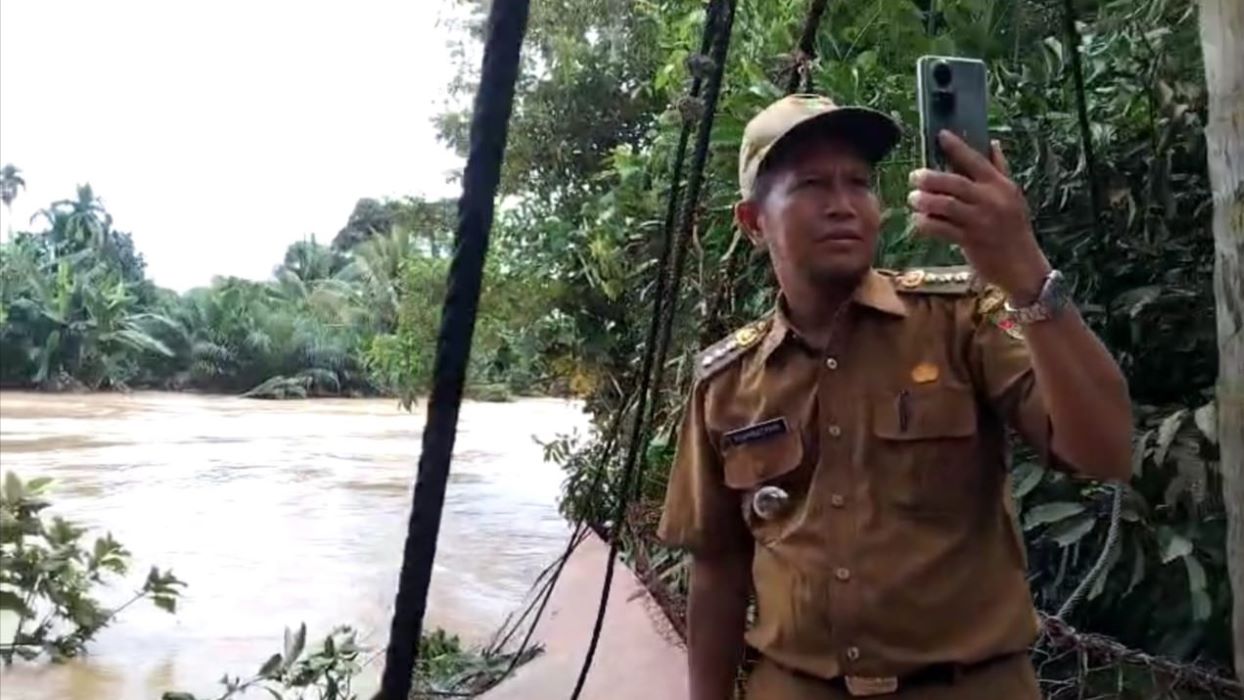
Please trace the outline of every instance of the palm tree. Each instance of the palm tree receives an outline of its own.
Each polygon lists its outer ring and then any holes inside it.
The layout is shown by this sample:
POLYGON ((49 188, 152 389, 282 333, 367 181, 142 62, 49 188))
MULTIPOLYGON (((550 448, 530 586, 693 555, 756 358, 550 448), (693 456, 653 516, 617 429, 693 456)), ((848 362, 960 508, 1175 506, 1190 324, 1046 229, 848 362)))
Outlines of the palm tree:
POLYGON ((318 244, 313 234, 307 239, 293 243, 287 248, 282 265, 277 270, 278 277, 282 270, 287 270, 305 282, 309 282, 329 278, 339 271, 342 263, 342 256, 327 246, 318 244))
MULTIPOLYGON (((26 188, 26 182, 21 176, 21 170, 12 164, 6 164, 0 170, 0 199, 11 217, 11 206, 19 191, 26 188)), ((12 227, 10 222, 9 231, 9 237, 12 238, 12 227)))
POLYGON ((354 248, 352 263, 340 272, 339 278, 359 289, 365 300, 363 305, 374 313, 382 329, 390 332, 396 325, 400 303, 400 292, 403 272, 407 260, 420 256, 419 243, 408 227, 394 227, 387 235, 376 235, 354 248))
POLYGON ((78 185, 75 199, 60 200, 32 216, 31 221, 41 218, 46 220, 50 228, 48 232, 54 244, 60 245, 67 244, 71 251, 77 251, 89 246, 101 250, 106 249, 112 224, 112 218, 89 184, 78 185))
POLYGON ((1237 0, 1200 0, 1200 23, 1208 99, 1208 118, 1205 129, 1209 172, 1214 201, 1215 283, 1220 364, 1217 391, 1218 442, 1223 474, 1224 495, 1228 519, 1226 551, 1234 602, 1233 633, 1235 639, 1234 660, 1236 674, 1244 683, 1244 319, 1244 287, 1239 283, 1244 276, 1244 218, 1241 214, 1244 194, 1244 4, 1237 0))

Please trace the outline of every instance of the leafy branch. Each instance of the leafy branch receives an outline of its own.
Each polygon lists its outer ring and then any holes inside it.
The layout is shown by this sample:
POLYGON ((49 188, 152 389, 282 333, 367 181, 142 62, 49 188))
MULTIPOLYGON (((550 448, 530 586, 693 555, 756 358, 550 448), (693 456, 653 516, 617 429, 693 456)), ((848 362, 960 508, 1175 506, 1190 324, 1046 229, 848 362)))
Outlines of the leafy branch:
POLYGON ((38 477, 25 483, 12 471, 7 472, 0 495, 0 611, 14 613, 17 618, 12 638, 0 644, 0 660, 9 665, 17 657, 31 661, 45 654, 55 662, 83 654, 87 645, 125 609, 139 600, 149 599, 158 607, 174 614, 184 583, 169 572, 153 566, 141 587, 124 603, 109 610, 91 594, 110 579, 127 573, 132 554, 109 534, 97 538, 88 550, 82 543, 87 530, 60 517, 44 518, 41 514, 51 503, 44 496, 52 480, 38 477))

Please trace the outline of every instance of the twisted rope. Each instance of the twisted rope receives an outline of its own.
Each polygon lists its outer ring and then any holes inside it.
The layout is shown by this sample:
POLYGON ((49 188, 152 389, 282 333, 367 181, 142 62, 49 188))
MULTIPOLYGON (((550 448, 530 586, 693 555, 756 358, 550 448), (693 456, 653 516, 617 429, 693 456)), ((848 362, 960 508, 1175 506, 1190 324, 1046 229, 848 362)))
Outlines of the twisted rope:
POLYGON ((470 134, 471 147, 464 174, 455 249, 448 274, 448 284, 433 371, 434 382, 429 400, 420 457, 382 680, 377 700, 406 700, 410 693, 421 634, 467 366, 477 312, 483 274, 519 64, 521 46, 527 23, 529 0, 512 0, 491 3, 479 91, 476 96, 470 134))

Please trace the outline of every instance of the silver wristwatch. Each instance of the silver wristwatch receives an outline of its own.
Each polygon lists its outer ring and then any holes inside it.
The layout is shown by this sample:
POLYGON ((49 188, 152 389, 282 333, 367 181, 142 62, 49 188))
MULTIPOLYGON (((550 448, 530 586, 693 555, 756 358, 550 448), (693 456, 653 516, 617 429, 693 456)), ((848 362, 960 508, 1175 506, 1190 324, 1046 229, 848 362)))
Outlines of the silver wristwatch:
POLYGON ((1005 309, 1013 321, 1021 325, 1026 325, 1051 319, 1058 315, 1066 306, 1070 299, 1065 279, 1061 272, 1055 269, 1046 275, 1036 301, 1029 305, 1017 308, 1012 306, 1008 300, 1005 305, 1005 309))

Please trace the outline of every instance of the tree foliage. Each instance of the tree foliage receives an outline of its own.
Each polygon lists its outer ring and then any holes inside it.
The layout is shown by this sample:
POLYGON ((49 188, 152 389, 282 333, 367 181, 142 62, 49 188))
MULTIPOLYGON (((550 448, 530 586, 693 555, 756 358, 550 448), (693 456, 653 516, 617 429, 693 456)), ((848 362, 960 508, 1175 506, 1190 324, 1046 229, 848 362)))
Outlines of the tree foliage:
MULTIPOLYGON (((318 243, 314 235, 290 245, 268 281, 224 277, 180 295, 152 285, 129 234, 114 230, 112 217, 90 187, 83 185, 74 198, 56 202, 34 217, 43 230, 21 233, 0 246, 0 384, 57 389, 122 389, 141 387, 229 392, 257 398, 302 398, 317 396, 396 395, 407 405, 426 390, 430 375, 453 222, 452 203, 408 198, 387 201, 361 200, 331 247, 318 243)), ((509 257, 510 264, 494 263, 495 276, 486 294, 471 381, 527 391, 552 387, 554 374, 543 358, 546 346, 558 339, 556 323, 545 318, 547 294, 509 257)))
POLYGON ((30 661, 41 657, 59 661, 81 655, 101 630, 113 622, 118 612, 143 598, 172 614, 185 584, 169 572, 153 567, 138 590, 117 608, 108 609, 95 597, 98 590, 128 572, 131 554, 108 533, 89 546, 85 542, 86 529, 60 517, 46 517, 42 512, 50 506, 47 496, 50 479, 40 478, 24 482, 10 470, 0 491, 0 612, 16 616, 11 637, 0 640, 0 660, 9 665, 16 657, 30 661))
MULTIPOLYGON (((1215 372, 1210 214, 1204 143, 1205 96, 1194 6, 1189 0, 1083 0, 1076 2, 1097 181, 1089 182, 1069 61, 1076 48, 1061 31, 1062 4, 1051 0, 944 0, 929 2, 830 3, 809 71, 814 88, 842 103, 872 105, 906 124, 904 139, 876 176, 886 216, 876 264, 887 267, 959 262, 958 250, 911 235, 905 204, 908 172, 919 162, 914 63, 924 53, 984 58, 990 67, 991 124, 1031 202, 1039 238, 1052 261, 1071 276, 1084 315, 1122 363, 1138 410, 1136 476, 1123 495, 1121 534, 1075 620, 1147 651, 1223 667, 1230 650, 1220 465, 1206 413, 1215 372), (1098 188, 1105 209, 1098 218, 1091 208, 1090 187, 1098 188)), ((673 148, 684 117, 688 68, 704 19, 703 4, 692 0, 567 0, 534 9, 524 82, 519 87, 504 185, 514 205, 502 213, 498 224, 531 272, 556 284, 552 302, 574 330, 579 371, 594 377, 587 400, 598 430, 587 440, 562 439, 548 449, 568 470, 563 512, 608 528, 620 455, 609 428, 626 411, 654 293, 653 280, 673 148)), ((657 422, 644 438, 645 476, 625 547, 678 595, 686 590, 682 558, 654 545, 649 514, 659 507, 693 351, 771 308, 774 286, 767 264, 732 226, 738 147, 747 118, 782 93, 807 4, 804 0, 742 1, 736 20, 724 87, 715 120, 704 195, 699 203, 672 339, 673 354, 656 407, 657 422)), ((1013 476, 1026 527, 1034 592, 1040 608, 1056 609, 1102 554, 1112 508, 1110 490, 1045 473, 1020 451, 1013 476)), ((444 139, 461 146, 465 116, 451 111, 441 121, 444 139)), ((457 86, 471 89, 471 66, 464 64, 457 86)))

